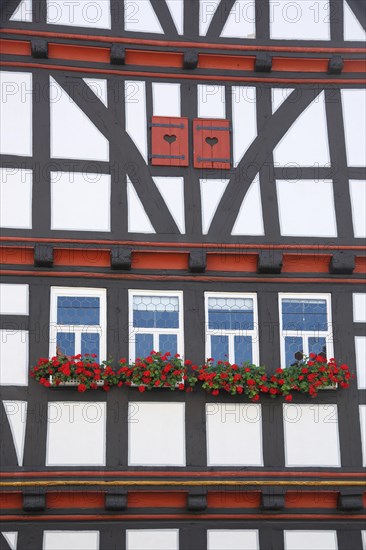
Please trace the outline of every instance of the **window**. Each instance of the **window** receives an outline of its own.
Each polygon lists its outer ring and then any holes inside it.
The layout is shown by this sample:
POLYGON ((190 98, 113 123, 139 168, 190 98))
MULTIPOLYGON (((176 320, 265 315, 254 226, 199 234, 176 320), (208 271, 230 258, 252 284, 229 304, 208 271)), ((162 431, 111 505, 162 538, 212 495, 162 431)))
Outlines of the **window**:
POLYGON ((233 363, 241 364, 246 361, 259 364, 258 339, 258 330, 256 294, 220 293, 205 293, 206 325, 206 357, 212 357, 216 360, 227 360, 233 363))
POLYGON ((280 308, 281 359, 282 367, 290 366, 302 358, 302 353, 307 356, 311 353, 321 354, 329 358, 333 356, 333 347, 330 302, 330 294, 279 294, 280 308))
POLYGON ((51 287, 50 340, 50 354, 54 355, 57 349, 66 355, 85 354, 96 354, 99 362, 106 358, 106 289, 69 288, 51 287))
POLYGON ((129 293, 129 304, 130 326, 132 329, 130 336, 130 360, 134 361, 136 357, 144 357, 150 354, 151 350, 159 351, 163 353, 170 352, 173 356, 177 353, 183 356, 183 292, 154 291, 139 291, 131 290, 129 293))

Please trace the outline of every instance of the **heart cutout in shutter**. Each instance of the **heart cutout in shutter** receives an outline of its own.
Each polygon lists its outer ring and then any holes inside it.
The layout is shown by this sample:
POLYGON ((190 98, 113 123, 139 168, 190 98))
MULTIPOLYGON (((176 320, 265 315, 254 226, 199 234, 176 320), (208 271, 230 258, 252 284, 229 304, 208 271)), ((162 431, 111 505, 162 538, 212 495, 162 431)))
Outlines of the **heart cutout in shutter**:
POLYGON ((164 140, 168 142, 170 144, 174 143, 176 141, 177 137, 178 136, 174 135, 165 134, 164 136, 164 140))
POLYGON ((211 146, 212 147, 218 143, 218 139, 215 137, 207 137, 205 140, 207 144, 211 146))

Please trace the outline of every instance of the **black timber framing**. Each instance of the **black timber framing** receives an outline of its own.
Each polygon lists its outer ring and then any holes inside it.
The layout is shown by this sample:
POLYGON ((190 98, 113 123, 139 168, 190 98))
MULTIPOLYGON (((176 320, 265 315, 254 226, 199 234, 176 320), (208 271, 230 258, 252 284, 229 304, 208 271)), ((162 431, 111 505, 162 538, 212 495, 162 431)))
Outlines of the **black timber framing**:
MULTIPOLYGON (((1 18, 6 28, 13 29, 52 31, 60 33, 79 34, 87 34, 91 36, 122 37, 176 41, 194 40, 203 44, 208 43, 228 44, 267 45, 270 40, 269 22, 273 16, 269 0, 257 0, 252 10, 255 15, 256 39, 224 38, 220 35, 229 15, 235 9, 234 0, 223 0, 215 11, 205 37, 199 35, 199 17, 206 15, 200 12, 198 0, 184 0, 183 14, 184 26, 183 35, 179 35, 169 10, 164 0, 157 1, 153 0, 152 6, 155 13, 163 30, 162 34, 143 32, 124 31, 124 19, 135 12, 124 13, 123 3, 116 0, 111 0, 111 29, 52 24, 47 24, 47 13, 46 0, 33 0, 32 22, 9 21, 11 17, 21 0, 4 0, 1 7, 1 18)), ((329 46, 338 47, 345 44, 350 47, 359 47, 360 42, 344 41, 343 36, 344 17, 343 4, 342 0, 330 0, 328 10, 318 13, 314 8, 314 17, 327 17, 330 25, 330 41, 290 40, 275 40, 276 45, 311 45, 319 47, 329 46)), ((361 26, 365 29, 366 21, 365 4, 360 0, 347 0, 348 5, 361 26)), ((252 13, 248 12, 247 18, 252 18, 252 13)))
MULTIPOLYGON (((226 171, 171 167, 153 167, 146 164, 132 140, 125 131, 123 102, 125 76, 108 76, 108 109, 96 96, 92 102, 87 100, 92 92, 82 79, 82 72, 70 76, 63 72, 51 71, 51 75, 71 96, 76 103, 110 142, 110 162, 57 159, 50 159, 50 149, 48 71, 36 68, 33 72, 34 89, 33 100, 33 143, 34 155, 32 159, 8 155, 3 156, 0 166, 10 169, 33 169, 33 225, 31 230, 2 228, 3 236, 26 237, 70 238, 70 231, 51 230, 50 173, 57 171, 111 174, 111 232, 76 231, 71 234, 74 239, 115 239, 143 240, 147 242, 190 242, 253 243, 347 245, 363 243, 361 239, 353 237, 352 216, 348 179, 366 179, 365 168, 347 168, 340 93, 342 85, 317 87, 304 85, 296 88, 272 116, 271 109, 271 87, 267 84, 257 84, 257 104, 258 134, 237 167, 226 171), (313 179, 333 179, 338 238, 296 237, 280 236, 275 179, 313 179), (273 167, 273 149, 295 120, 322 91, 325 89, 331 161, 331 167, 273 167), (234 236, 230 235, 244 197, 258 171, 260 175, 262 205, 265 236, 234 236), (180 234, 177 225, 153 181, 153 176, 184 176, 184 190, 186 233, 180 234), (199 178, 230 179, 229 183, 217 209, 207 235, 201 233, 201 201, 199 185, 199 178), (128 233, 126 175, 129 176, 156 232, 151 234, 128 233)), ((181 81, 182 115, 192 119, 197 115, 197 84, 202 82, 197 76, 197 81, 181 81)), ((149 76, 146 80, 147 120, 152 114, 151 82, 157 80, 149 76)), ((226 84, 227 116, 231 117, 231 86, 226 84)), ((190 155, 192 159, 192 135, 189 131, 190 155)))
MULTIPOLYGON (((362 333, 363 327, 353 323, 352 302, 352 292, 359 292, 359 285, 344 285, 316 283, 281 284, 280 288, 269 279, 268 283, 216 282, 209 285, 201 281, 185 282, 130 281, 88 280, 76 277, 72 279, 56 277, 26 280, 30 284, 29 347, 29 364, 34 365, 39 358, 49 354, 49 312, 50 286, 107 288, 107 331, 108 353, 116 358, 128 357, 129 333, 128 304, 127 292, 129 288, 149 290, 183 290, 185 355, 198 363, 205 360, 205 333, 204 292, 208 290, 219 292, 256 292, 258 299, 260 362, 273 370, 280 365, 278 302, 278 292, 330 292, 332 297, 332 315, 335 355, 339 361, 348 363, 355 372, 354 334, 362 333)), ((207 468, 205 421, 205 403, 243 403, 246 399, 234 399, 227 394, 216 398, 199 391, 190 394, 157 390, 142 394, 132 389, 125 391, 115 389, 107 393, 102 391, 93 392, 92 401, 107 403, 107 441, 113 441, 114 445, 107 445, 107 457, 106 468, 138 470, 150 469, 145 467, 134 468, 128 467, 127 429, 122 427, 128 425, 128 402, 186 402, 186 452, 187 468, 202 470, 223 470, 231 468, 207 468)), ((28 418, 25 440, 23 468, 43 471, 45 466, 46 450, 47 410, 48 403, 57 401, 88 402, 92 398, 88 393, 80 394, 74 389, 48 390, 30 379, 28 387, 1 386, 1 398, 5 400, 22 400, 28 402, 28 418)), ((357 384, 355 379, 347 391, 325 390, 319 393, 316 404, 337 404, 338 412, 342 468, 348 471, 362 471, 361 437, 359 423, 358 405, 365 402, 365 392, 357 389, 357 384)), ((262 398, 264 470, 285 470, 282 410, 283 401, 262 398)), ((13 449, 11 434, 7 428, 3 437, 5 469, 18 468, 13 449)), ((24 278, 9 275, 1 280, 9 283, 24 282, 24 278)), ((294 396, 294 403, 303 404, 310 403, 306 396, 294 396)), ((10 326, 14 328, 14 322, 24 323, 24 317, 14 317, 10 326)), ((305 468, 310 471, 324 471, 324 468, 305 468)), ((304 468, 289 468, 285 471, 302 471, 304 468)), ((6 324, 6 316, 2 316, 2 321, 6 324)), ((337 472, 338 468, 326 469, 337 472)), ((65 466, 58 470, 69 470, 65 466)))
POLYGON ((260 550, 284 550, 284 530, 316 530, 321 529, 337 531, 338 550, 362 550, 361 530, 365 527, 361 520, 354 520, 351 526, 339 521, 329 520, 320 527, 316 520, 294 520, 288 521, 271 519, 264 522, 257 520, 222 520, 218 521, 213 519, 202 521, 198 515, 197 519, 168 521, 160 520, 141 520, 137 523, 128 519, 116 521, 100 520, 96 522, 84 521, 76 522, 54 521, 21 523, 11 522, 3 523, 7 531, 18 531, 18 545, 17 550, 38 550, 42 548, 43 536, 43 531, 52 530, 74 530, 77 524, 77 531, 100 531, 100 550, 126 550, 126 529, 179 529, 179 550, 207 550, 207 531, 218 529, 258 529, 259 533, 260 550))

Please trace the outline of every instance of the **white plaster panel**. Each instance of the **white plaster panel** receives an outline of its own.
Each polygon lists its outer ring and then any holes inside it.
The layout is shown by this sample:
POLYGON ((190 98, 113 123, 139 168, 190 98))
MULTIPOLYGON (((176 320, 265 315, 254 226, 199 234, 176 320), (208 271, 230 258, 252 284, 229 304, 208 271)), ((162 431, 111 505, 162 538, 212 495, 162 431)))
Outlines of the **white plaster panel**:
POLYGON ((242 38, 251 39, 255 38, 255 0, 236 0, 231 9, 223 29, 220 36, 228 38, 242 38))
POLYGON ((0 385, 28 386, 28 331, 20 330, 2 329, 4 330, 0 330, 0 385))
POLYGON ((199 9, 200 7, 199 16, 199 32, 200 36, 206 36, 208 30, 211 23, 213 17, 221 0, 199 0, 199 9))
POLYGON ((259 178, 259 173, 257 175, 250 186, 244 198, 236 220, 231 235, 263 235, 264 231, 262 207, 259 178))
POLYGON ((111 29, 110 1, 108 0, 79 0, 47 0, 47 24, 72 26, 81 27, 94 28, 111 29))
POLYGON ((366 530, 364 530, 361 532, 362 538, 363 550, 366 550, 366 530))
POLYGON ((152 82, 153 102, 153 115, 155 116, 178 117, 182 116, 181 115, 180 84, 162 82, 160 83, 152 82))
POLYGON ((28 309, 29 295, 29 286, 26 284, 4 284, 0 284, 0 315, 28 315, 29 311, 28 309))
POLYGON ((282 104, 289 96, 294 90, 294 88, 272 88, 272 112, 274 113, 282 104))
POLYGON ((338 547, 337 542, 337 536, 336 531, 324 531, 316 530, 312 531, 308 530, 306 531, 298 530, 290 530, 284 531, 285 545, 285 550, 337 550, 338 547))
POLYGON ((156 233, 145 210, 139 198, 134 186, 131 182, 127 176, 127 189, 128 211, 128 231, 134 233, 156 233))
POLYGON ((232 86, 232 114, 233 136, 233 161, 234 167, 236 167, 251 144, 257 136, 256 101, 256 88, 249 86, 232 86))
POLYGON ((360 426, 361 434, 362 451, 363 459, 363 466, 366 467, 366 405, 359 405, 360 426))
POLYGON ((203 84, 197 86, 198 114, 198 118, 219 119, 225 119, 226 106, 225 103, 225 87, 214 84, 203 84))
POLYGON ((344 26, 344 41, 366 41, 366 33, 361 24, 358 20, 354 13, 351 9, 347 1, 345 0, 343 1, 344 8, 344 12, 343 16, 344 26))
POLYGON ((0 227, 22 229, 32 229, 32 184, 33 174, 31 170, 23 170, 16 168, 0 168, 0 227))
POLYGON ((289 40, 330 40, 330 9, 329 0, 318 0, 314 3, 307 1, 290 2, 287 0, 270 0, 270 35, 272 39, 289 40))
POLYGON ((229 529, 225 530, 222 529, 218 530, 207 530, 207 550, 259 550, 259 538, 257 530, 249 530, 229 529))
POLYGON ((362 123, 366 120, 366 91, 363 89, 343 89, 341 92, 343 111, 343 118, 344 122, 347 157, 349 166, 358 166, 362 167, 366 165, 366 125, 362 123))
POLYGON ((202 225, 202 230, 203 234, 207 234, 209 230, 212 220, 222 197, 228 184, 229 180, 210 179, 200 179, 201 201, 202 225))
POLYGON ((366 389, 366 336, 356 336, 355 339, 356 363, 357 369, 357 383, 358 389, 366 389))
POLYGON ((366 238, 366 180, 351 180, 349 181, 352 212, 353 229, 355 238, 366 238))
POLYGON ((329 180, 321 180, 317 181, 309 180, 300 180, 296 181, 288 180, 276 180, 281 235, 286 236, 332 237, 337 237, 337 229, 335 215, 333 187, 333 182, 329 180), (316 204, 317 210, 322 212, 322 216, 310 215, 314 210, 314 204, 316 204))
POLYGON ((15 155, 20 156, 32 156, 32 74, 23 72, 23 73, 2 71, 0 73, 0 150, 1 154, 15 155))
POLYGON ((50 402, 48 406, 46 466, 104 466, 106 450, 106 402, 50 402))
POLYGON ((134 0, 125 0, 124 7, 125 5, 125 20, 124 22, 126 31, 149 33, 156 33, 163 34, 163 30, 161 26, 158 18, 149 0, 138 0, 138 3, 134 0))
POLYGON ((262 435, 262 427, 261 406, 256 404, 216 403, 207 403, 206 408, 207 449, 207 462, 208 466, 263 466, 262 435))
POLYGON ((11 550, 17 550, 17 542, 18 532, 3 532, 1 533, 7 542, 11 550))
POLYGON ((62 172, 51 172, 51 229, 55 230, 80 231, 101 231, 105 232, 110 231, 110 201, 111 187, 109 174, 76 173, 62 172))
POLYGON ((359 322, 366 323, 366 293, 353 293, 353 318, 354 322, 359 322))
POLYGON ((107 81, 106 79, 92 78, 83 78, 83 80, 89 87, 93 93, 91 93, 87 96, 87 100, 92 103, 93 101, 96 102, 96 100, 93 95, 94 94, 107 108, 108 104, 107 81))
POLYGON ((51 157, 56 158, 79 159, 90 160, 109 161, 109 142, 86 115, 66 92, 51 76, 50 78, 50 120, 51 142, 51 157))
POLYGON ((147 164, 147 130, 146 107, 146 99, 145 82, 141 81, 125 81, 125 99, 126 131, 128 133, 143 157, 147 164))
POLYGON ((143 529, 139 530, 128 530, 126 532, 126 550, 179 550, 179 529, 155 529, 147 530, 143 529))
POLYGON ((337 467, 341 466, 338 427, 338 414, 337 405, 333 404, 319 405, 306 405, 284 404, 283 410, 285 441, 285 458, 287 467, 337 467))
POLYGON ((184 179, 181 177, 152 177, 161 194, 181 233, 185 234, 185 221, 184 198, 184 179))
POLYGON ((32 22, 32 0, 22 0, 17 7, 13 13, 10 18, 10 22, 11 21, 32 22))
POLYGON ((155 403, 129 402, 129 466, 185 466, 185 403, 155 403))
POLYGON ((170 12, 176 28, 179 35, 182 35, 184 31, 184 5, 183 0, 165 0, 167 5, 170 12))
POLYGON ((53 530, 51 531, 44 531, 43 544, 43 550, 99 550, 99 531, 59 531, 53 530))
POLYGON ((27 401, 3 401, 3 404, 10 427, 19 467, 23 465, 24 446, 26 426, 27 416, 27 401))
POLYGON ((302 112, 289 129, 275 148, 273 152, 275 162, 279 166, 313 166, 317 163, 321 166, 329 166, 330 161, 324 91, 321 92, 309 106, 302 112))

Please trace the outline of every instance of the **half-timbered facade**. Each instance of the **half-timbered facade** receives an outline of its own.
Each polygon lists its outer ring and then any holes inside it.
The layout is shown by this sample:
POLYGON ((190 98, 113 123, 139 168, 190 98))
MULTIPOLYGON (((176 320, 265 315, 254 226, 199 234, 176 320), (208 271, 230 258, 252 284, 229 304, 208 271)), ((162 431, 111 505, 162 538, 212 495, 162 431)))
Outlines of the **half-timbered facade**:
POLYGON ((366 550, 364 467, 366 463, 366 273, 365 3, 351 0, 4 0, 1 7, 1 252, 1 433, 0 437, 2 524, 0 548, 10 550, 366 550), (350 365, 356 376, 347 390, 331 388, 320 391, 316 400, 297 394, 291 403, 265 396, 256 404, 244 397, 158 389, 140 392, 134 387, 80 393, 73 387, 45 388, 28 376, 39 357, 52 357, 60 348, 67 355, 94 353, 99 359, 146 356, 153 349, 178 354, 200 365, 209 357, 266 365, 269 372, 291 365, 297 353, 321 353, 350 365))

